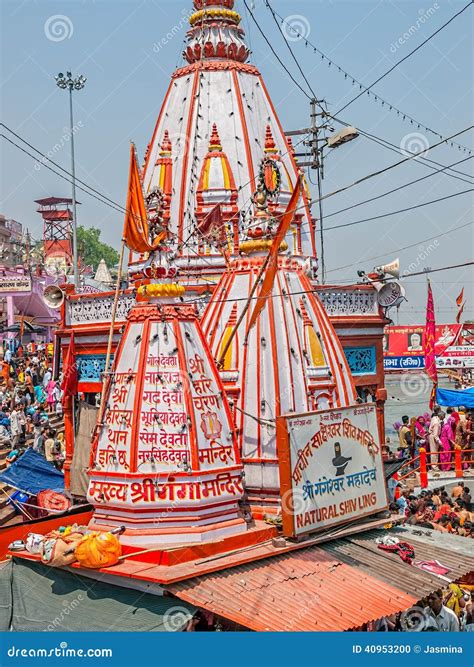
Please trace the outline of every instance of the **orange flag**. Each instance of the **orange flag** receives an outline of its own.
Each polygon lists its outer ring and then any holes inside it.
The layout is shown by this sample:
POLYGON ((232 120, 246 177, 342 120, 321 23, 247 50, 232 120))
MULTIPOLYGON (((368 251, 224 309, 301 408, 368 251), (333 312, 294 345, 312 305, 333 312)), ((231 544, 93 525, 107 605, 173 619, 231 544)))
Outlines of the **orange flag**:
POLYGON ((464 289, 463 287, 460 293, 456 299, 456 303, 459 308, 462 306, 464 299, 464 289))
POLYGON ((278 256, 279 248, 294 218, 298 201, 300 196, 301 184, 301 175, 299 175, 289 203, 285 212, 281 218, 280 225, 275 236, 269 252, 266 271, 257 299, 256 303, 248 324, 247 331, 247 336, 264 307, 268 298, 272 291, 278 264, 278 256))
POLYGON ((158 235, 151 244, 149 240, 149 229, 147 213, 145 205, 141 181, 135 151, 135 146, 131 143, 130 152, 130 164, 128 190, 123 237, 125 243, 129 249, 139 253, 150 252, 156 250, 165 236, 164 232, 158 235))

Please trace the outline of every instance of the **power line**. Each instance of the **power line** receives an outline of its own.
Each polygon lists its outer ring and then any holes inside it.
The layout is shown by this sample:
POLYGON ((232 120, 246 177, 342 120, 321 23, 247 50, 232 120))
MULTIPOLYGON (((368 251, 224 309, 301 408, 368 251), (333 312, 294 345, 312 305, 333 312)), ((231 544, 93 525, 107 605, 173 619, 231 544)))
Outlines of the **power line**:
POLYGON ((471 262, 467 262, 455 265, 433 269, 427 269, 423 271, 412 273, 410 273, 410 276, 424 275, 428 273, 433 273, 441 271, 462 268, 469 266, 474 265, 474 261, 469 261, 471 262))
MULTIPOLYGON (((461 264, 422 271, 422 272, 411 273, 410 276, 423 275, 427 273, 431 273, 436 272, 473 265, 474 261, 461 264)), ((37 158, 4 135, 2 133, 0 136, 29 156, 37 162, 37 158)), ((316 293, 322 289, 318 290, 305 290, 294 292, 288 292, 288 295, 298 295, 316 293)), ((215 300, 214 303, 219 303, 243 301, 248 301, 248 297, 241 297, 243 298, 233 299, 215 300)), ((82 188, 78 188, 106 205, 113 207, 108 203, 87 191, 82 188)), ((45 167, 65 180, 70 181, 66 177, 53 169, 49 165, 45 165, 45 167)), ((457 193, 446 198, 455 197, 458 194, 465 194, 463 193, 457 193)), ((252 301, 261 298, 260 296, 252 297, 252 301)), ((198 300, 193 302, 185 302, 199 304, 202 302, 198 300)), ((279 295, 269 295, 273 298, 279 295)), ((193 248, 190 249, 195 252, 193 248)))
MULTIPOLYGON (((213 299, 211 303, 215 304, 232 303, 254 301, 261 299, 274 298, 281 298, 281 293, 272 293, 271 295, 265 296, 256 295, 251 297, 240 297, 233 299, 213 299)), ((450 270, 474 265, 474 261, 470 261, 461 264, 446 266, 433 269, 429 269, 415 273, 410 273, 410 277, 418 275, 426 275, 427 273, 431 273, 450 270)), ((316 289, 306 290, 290 291, 286 292, 286 296, 297 296, 309 294, 317 294, 326 291, 330 291, 333 289, 333 285, 320 285, 316 289)), ((194 305, 198 305, 202 304, 202 299, 185 301, 186 304, 194 305)), ((358 283, 353 286, 365 287, 368 283, 358 283)))
MULTIPOLYGON (((371 202, 375 201, 407 187, 432 177, 450 167, 443 167, 443 168, 427 175, 399 186, 379 195, 362 201, 334 212, 325 215, 326 219, 333 216, 371 202)), ((450 165, 453 166, 461 163, 465 161, 473 159, 474 156, 470 156, 450 165)))
POLYGON ((317 99, 317 95, 316 95, 303 70, 298 60, 294 54, 288 41, 285 37, 282 30, 280 26, 276 20, 274 11, 267 0, 265 0, 265 4, 270 10, 273 16, 275 23, 281 34, 287 47, 301 74, 305 82, 312 94, 314 99, 317 99))
MULTIPOLYGON (((423 150, 418 153, 414 153, 392 143, 385 139, 381 138, 358 127, 356 127, 358 132, 367 138, 384 147, 400 154, 406 155, 408 153, 416 157, 419 163, 432 169, 436 169, 430 165, 432 164, 442 168, 447 166, 430 158, 426 158, 423 150)), ((472 179, 471 175, 459 170, 447 168, 446 175, 468 183, 465 179, 455 175, 456 174, 472 179), (455 172, 452 175, 449 171, 455 172)), ((332 119, 346 126, 350 125, 336 117, 331 116, 332 119)), ((449 137, 444 140, 447 146, 450 139, 449 137)))
POLYGON ((341 224, 326 228, 326 231, 348 227, 384 218, 417 209, 429 205, 450 199, 470 192, 474 192, 474 188, 469 189, 426 202, 395 211, 386 213, 356 221, 341 224))
MULTIPOLYGON (((416 159, 417 154, 406 156, 405 158, 361 178, 348 185, 338 189, 326 195, 324 195, 322 199, 324 199, 344 191, 371 178, 382 174, 406 162, 416 159)), ((471 125, 449 137, 427 148, 426 151, 436 148, 450 139, 460 135, 472 129, 474 126, 471 125)))
MULTIPOLYGON (((75 186, 80 190, 86 194, 94 198, 100 202, 116 210, 121 213, 123 213, 123 210, 118 209, 116 205, 114 205, 95 195, 91 192, 79 186, 75 186)), ((24 153, 30 157, 36 162, 38 162, 38 158, 22 147, 20 146, 11 139, 2 133, 0 137, 4 139, 24 153)), ((50 165, 44 164, 45 167, 67 182, 72 183, 71 179, 65 176, 54 169, 50 165)))
POLYGON ((244 1, 245 6, 257 28, 275 57, 293 82, 306 97, 311 100, 311 97, 306 91, 293 76, 286 66, 280 58, 278 54, 273 47, 270 41, 266 36, 255 17, 252 10, 248 5, 247 0, 244 1))
MULTIPOLYGON (((447 231, 428 238, 424 239, 412 244, 405 246, 401 248, 395 249, 389 252, 367 258, 363 258, 361 261, 367 262, 376 259, 397 253, 411 248, 435 239, 442 237, 471 225, 474 224, 474 221, 472 221, 451 229, 447 231)), ((347 268, 353 267, 354 263, 353 262, 350 264, 334 268, 329 270, 328 273, 338 271, 347 268)))
MULTIPOLYGON (((310 100, 316 97, 313 92, 311 87, 308 82, 308 87, 313 94, 313 98, 308 94, 294 77, 276 52, 271 43, 258 23, 252 11, 249 7, 246 0, 244 0, 246 8, 252 18, 260 33, 276 58, 292 81, 305 96, 310 100)), ((346 126, 350 125, 325 111, 326 116, 346 126)), ((377 138, 357 128, 356 129, 362 134, 373 140, 386 141, 377 138)), ((302 71, 286 39, 285 41, 292 56, 298 64, 300 71, 302 71)), ((451 139, 456 135, 450 137, 445 139, 442 143, 451 139)), ((454 178, 456 177, 447 171, 446 174, 454 178)), ((434 163, 438 166, 446 166, 439 163, 434 163)), ((397 149, 397 152, 403 154, 403 151, 397 149)), ((418 154, 413 154, 413 156, 418 156, 418 154)), ((469 177, 468 173, 464 175, 469 177)), ((441 145, 439 143, 435 145, 441 145)), ((458 180, 464 180, 463 178, 458 180)), ((387 141, 386 143, 391 143, 387 141)), ((405 153, 409 151, 405 151, 405 153)))
MULTIPOLYGON (((77 188, 86 194, 92 197, 101 203, 121 213, 133 213, 128 211, 123 207, 104 196, 105 199, 103 199, 81 186, 77 185, 77 188)), ((0 137, 6 140, 11 144, 30 157, 37 163, 38 159, 28 151, 19 145, 4 134, 0 134, 0 137)), ((208 261, 205 257, 201 255, 190 245, 183 241, 179 246, 180 249, 185 246, 205 263, 209 266, 212 266, 212 263, 208 261)), ((57 171, 47 164, 44 164, 45 168, 49 170, 67 182, 72 183, 71 179, 57 171)), ((52 161, 48 158, 36 149, 35 150, 47 160, 52 161)), ((60 166, 59 168, 70 176, 72 175, 60 166)), ((178 237, 175 233, 168 231, 170 236, 178 237)), ((83 184, 88 188, 87 184, 83 184)), ((94 192, 98 192, 96 189, 94 192)))
MULTIPOLYGON (((382 169, 367 175, 357 180, 350 184, 310 202, 310 204, 321 201, 341 192, 349 189, 371 178, 379 175, 399 165, 415 158, 416 154, 405 158, 382 169)), ((454 197, 468 192, 472 190, 467 190, 443 198, 397 211, 372 218, 327 228, 332 229, 358 224, 378 218, 385 217, 433 203, 454 197)), ((82 191, 121 213, 127 210, 112 200, 105 201, 81 187, 76 186, 82 191)), ((0 136, 36 161, 36 157, 20 146, 2 133, 0 136)), ((70 179, 58 172, 47 164, 43 165, 57 175, 70 183, 70 179)), ((430 150, 447 141, 452 137, 449 137, 431 146, 426 150, 430 150)), ((187 246, 197 256, 201 257, 197 251, 185 242, 182 242, 181 247, 187 246)), ((473 128, 471 126, 451 136, 455 137, 473 128)), ((52 161, 37 149, 32 149, 49 161, 52 161)), ((68 171, 59 166, 59 168, 70 176, 68 171)), ((16 135, 23 141, 20 135, 16 135)), ((298 207, 294 210, 298 210, 302 207, 298 207)), ((88 188, 87 184, 81 181, 88 188)), ((94 190, 97 194, 100 191, 94 190)), ((25 141, 30 146, 32 145, 25 141)))
MULTIPOLYGON (((345 80, 349 79, 353 85, 358 85, 360 89, 375 101, 380 102, 382 107, 388 107, 389 111, 394 111, 401 117, 403 121, 408 120, 411 125, 416 125, 417 129, 422 129, 440 138, 444 138, 442 134, 406 113, 393 104, 367 88, 366 86, 355 77, 330 58, 296 28, 286 21, 270 4, 268 0, 265 0, 265 4, 271 12, 277 25, 276 16, 280 19, 282 25, 286 25, 295 35, 299 36, 306 46, 310 46, 314 53, 318 53, 323 61, 327 61, 328 65, 344 75, 345 80)), ((471 154, 472 150, 454 141, 451 145, 459 147, 458 149, 471 154)), ((284 39, 288 44, 288 39, 284 39)))
POLYGON ((337 114, 349 107, 352 103, 358 99, 388 75, 398 67, 398 66, 409 58, 419 50, 434 37, 465 11, 473 4, 474 0, 471 1, 439 28, 421 43, 405 56, 398 61, 383 74, 379 77, 371 84, 367 86, 366 91, 362 91, 337 111, 337 114))

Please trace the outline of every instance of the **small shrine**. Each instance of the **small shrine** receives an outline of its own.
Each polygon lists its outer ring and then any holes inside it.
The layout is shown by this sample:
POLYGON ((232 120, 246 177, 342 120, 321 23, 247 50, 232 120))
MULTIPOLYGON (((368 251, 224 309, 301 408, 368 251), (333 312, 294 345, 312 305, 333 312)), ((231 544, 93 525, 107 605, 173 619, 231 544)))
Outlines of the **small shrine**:
POLYGON ((243 472, 231 413, 218 372, 199 324, 195 306, 182 301, 185 289, 175 281, 177 268, 155 263, 152 255, 137 289, 137 304, 130 310, 106 391, 104 413, 93 444, 88 499, 96 506, 91 527, 103 530, 125 525, 123 543, 150 543, 197 542, 245 531, 246 525, 239 507, 243 494, 243 472))

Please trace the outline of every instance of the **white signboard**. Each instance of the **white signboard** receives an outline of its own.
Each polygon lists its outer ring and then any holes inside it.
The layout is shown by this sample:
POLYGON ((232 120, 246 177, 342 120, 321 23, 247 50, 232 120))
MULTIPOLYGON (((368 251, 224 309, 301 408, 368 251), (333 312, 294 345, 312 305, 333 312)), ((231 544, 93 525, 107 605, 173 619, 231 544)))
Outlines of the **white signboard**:
POLYGON ((5 293, 12 292, 16 293, 23 292, 31 292, 32 287, 31 284, 31 278, 28 276, 16 276, 13 275, 9 276, 0 276, 0 293, 4 294, 5 293))
POLYGON ((375 405, 361 404, 356 406, 318 412, 283 416, 277 419, 277 436, 282 502, 283 534, 289 536, 299 536, 373 514, 385 509, 388 505, 381 452, 378 435, 375 405))

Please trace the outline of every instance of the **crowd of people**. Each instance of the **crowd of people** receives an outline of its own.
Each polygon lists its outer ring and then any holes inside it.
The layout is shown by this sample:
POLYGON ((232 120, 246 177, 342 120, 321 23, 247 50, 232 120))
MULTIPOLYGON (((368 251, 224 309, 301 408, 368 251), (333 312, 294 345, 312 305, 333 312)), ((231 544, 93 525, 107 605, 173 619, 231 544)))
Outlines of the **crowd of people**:
POLYGON ((0 446, 10 446, 10 451, 7 457, 7 465, 13 463, 28 446, 61 470, 65 457, 64 434, 53 427, 52 416, 62 417, 62 393, 60 380, 53 378, 51 347, 43 344, 24 346, 16 339, 4 341, 0 346, 0 446))
POLYGON ((463 405, 457 408, 449 407, 444 411, 436 404, 432 412, 416 417, 403 416, 401 421, 393 425, 398 434, 398 445, 396 453, 387 446, 384 451, 386 458, 393 456, 402 459, 414 459, 419 455, 420 449, 424 448, 427 453, 429 468, 435 471, 448 472, 454 470, 454 449, 461 449, 462 467, 467 470, 474 459, 472 452, 474 440, 474 410, 468 411, 463 405))
POLYGON ((437 531, 443 533, 449 533, 472 538, 474 525, 474 515, 471 490, 464 481, 460 480, 449 492, 444 486, 430 490, 423 490, 417 495, 408 490, 404 490, 397 500, 393 501, 390 506, 391 510, 405 516, 405 522, 410 525, 437 531))
POLYGON ((412 608, 402 612, 385 617, 368 625, 367 630, 378 632, 382 631, 399 632, 457 632, 461 631, 474 632, 474 591, 472 587, 451 583, 445 588, 441 588, 434 591, 412 608))

